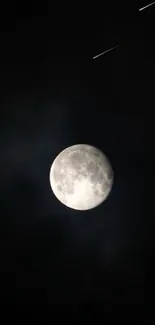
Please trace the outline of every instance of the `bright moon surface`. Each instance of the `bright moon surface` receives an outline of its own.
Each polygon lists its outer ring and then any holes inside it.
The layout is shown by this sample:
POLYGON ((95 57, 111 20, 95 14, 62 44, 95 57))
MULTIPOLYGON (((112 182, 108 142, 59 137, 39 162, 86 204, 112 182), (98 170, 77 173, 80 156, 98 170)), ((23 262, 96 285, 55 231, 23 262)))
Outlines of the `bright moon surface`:
POLYGON ((57 199, 62 203, 68 207, 77 210, 88 210, 96 207, 102 203, 108 196, 112 188, 113 182, 113 172, 112 167, 107 157, 98 149, 92 146, 84 144, 80 144, 78 145, 74 145, 63 150, 54 160, 50 170, 50 184, 53 192, 57 199))

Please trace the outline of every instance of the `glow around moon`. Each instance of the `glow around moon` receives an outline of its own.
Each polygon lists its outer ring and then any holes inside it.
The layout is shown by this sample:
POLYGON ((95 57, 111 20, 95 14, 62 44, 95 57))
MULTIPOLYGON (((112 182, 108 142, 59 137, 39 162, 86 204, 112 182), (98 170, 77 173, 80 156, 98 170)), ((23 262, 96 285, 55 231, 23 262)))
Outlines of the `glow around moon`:
POLYGON ((113 172, 112 167, 107 157, 98 149, 92 146, 84 144, 78 144, 67 148, 60 153, 55 159, 51 167, 50 172, 50 184, 53 192, 59 201, 68 207, 77 210, 88 210, 96 207, 102 203, 108 196, 112 188, 113 182, 113 172))

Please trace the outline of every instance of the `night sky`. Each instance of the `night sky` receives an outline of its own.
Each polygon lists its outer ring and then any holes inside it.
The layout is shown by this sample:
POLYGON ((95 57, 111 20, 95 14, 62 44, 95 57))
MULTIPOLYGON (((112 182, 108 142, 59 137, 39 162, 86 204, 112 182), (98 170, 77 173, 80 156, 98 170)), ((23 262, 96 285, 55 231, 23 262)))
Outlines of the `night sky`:
POLYGON ((142 1, 123 4, 119 1, 114 3, 85 6, 79 3, 71 6, 57 4, 57 9, 51 4, 17 5, 4 10, 4 22, 1 22, 0 99, 1 108, 0 129, 1 160, 0 164, 1 228, 1 296, 5 319, 23 321, 27 314, 29 321, 41 319, 46 323, 56 320, 71 320, 73 324, 80 324, 84 321, 106 324, 115 321, 141 321, 145 324, 152 324, 152 268, 154 249, 153 234, 154 220, 146 202, 151 187, 152 165, 154 150, 153 135, 149 136, 153 122, 155 70, 155 5, 139 13, 138 9, 148 3, 142 1), (57 155, 68 146, 79 143, 86 143, 96 146, 106 154, 112 164, 115 176, 113 189, 107 200, 95 209, 81 212, 67 208, 58 201, 52 192, 49 181, 49 175, 51 164, 57 155), (118 44, 116 49, 94 60, 92 57, 118 44))

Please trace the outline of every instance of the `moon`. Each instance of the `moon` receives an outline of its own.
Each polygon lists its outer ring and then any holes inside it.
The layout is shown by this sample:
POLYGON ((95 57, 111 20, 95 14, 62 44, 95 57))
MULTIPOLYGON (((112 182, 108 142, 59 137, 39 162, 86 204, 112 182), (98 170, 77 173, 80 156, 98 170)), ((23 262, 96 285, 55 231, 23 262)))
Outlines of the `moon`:
POLYGON ((70 208, 77 210, 88 210, 96 207, 106 200, 112 188, 114 176, 113 170, 111 165, 107 157, 97 148, 90 145, 84 144, 78 144, 69 147, 62 151, 54 160, 50 169, 50 184, 53 192, 56 197, 61 203, 70 208))

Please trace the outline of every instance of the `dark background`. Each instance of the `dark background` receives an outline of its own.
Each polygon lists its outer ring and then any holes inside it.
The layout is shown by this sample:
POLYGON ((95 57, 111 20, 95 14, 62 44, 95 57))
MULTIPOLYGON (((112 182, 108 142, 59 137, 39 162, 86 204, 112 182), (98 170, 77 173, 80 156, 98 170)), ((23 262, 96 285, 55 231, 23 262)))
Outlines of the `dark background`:
POLYGON ((153 155, 154 151, 153 136, 149 135, 153 121, 155 69, 155 5, 139 13, 139 8, 147 4, 143 1, 118 3, 83 4, 79 2, 71 5, 58 3, 55 7, 52 2, 12 4, 1 10, 1 25, 0 29, 1 49, 0 73, 1 137, 1 164, 0 168, 1 182, 1 224, 1 296, 4 319, 19 319, 22 324, 27 315, 29 320, 41 319, 46 323, 56 320, 70 320, 75 323, 90 320, 105 323, 121 320, 140 321, 148 325, 153 321, 152 310, 152 267, 154 250, 153 233, 153 213, 149 212, 150 203, 146 203, 151 187, 153 155), (49 172, 51 164, 58 153, 68 146, 77 143, 87 143, 97 146, 107 155, 114 169, 115 179, 113 190, 106 202, 95 209, 83 212, 74 211, 62 205, 52 193, 49 182, 49 172), (120 45, 116 49, 93 61, 92 57, 116 45, 120 45))

